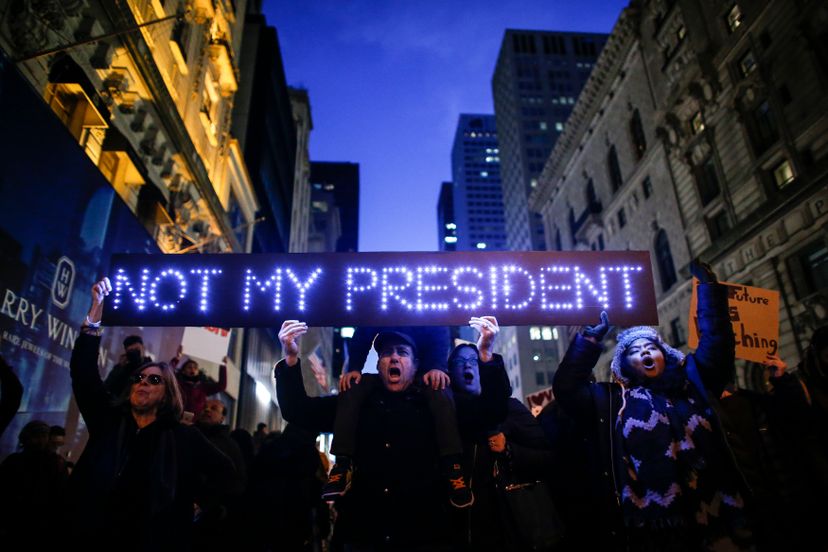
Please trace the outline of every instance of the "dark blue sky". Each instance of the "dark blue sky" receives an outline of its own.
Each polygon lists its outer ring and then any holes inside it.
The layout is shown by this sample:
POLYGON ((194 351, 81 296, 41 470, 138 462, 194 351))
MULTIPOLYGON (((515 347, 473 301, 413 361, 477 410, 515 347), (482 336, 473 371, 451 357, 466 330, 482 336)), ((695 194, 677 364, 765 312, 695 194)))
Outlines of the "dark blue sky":
POLYGON ((347 161, 361 164, 360 251, 437 250, 436 207, 440 182, 450 179, 450 152, 459 113, 494 113, 490 83, 505 28, 594 32, 609 32, 627 1, 614 0, 529 0, 523 1, 493 0, 463 1, 433 0, 308 0, 300 1, 264 0, 268 23, 278 28, 288 83, 309 90, 314 127, 310 141, 311 161, 347 161))

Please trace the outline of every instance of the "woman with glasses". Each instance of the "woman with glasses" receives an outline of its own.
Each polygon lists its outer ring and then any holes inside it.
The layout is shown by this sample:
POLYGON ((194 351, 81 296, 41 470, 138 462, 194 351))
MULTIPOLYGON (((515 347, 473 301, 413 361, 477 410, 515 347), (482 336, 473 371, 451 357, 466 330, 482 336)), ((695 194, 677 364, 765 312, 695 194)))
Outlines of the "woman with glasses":
POLYGON ((105 296, 113 289, 107 277, 92 286, 92 305, 73 350, 70 367, 74 396, 89 432, 89 440, 70 481, 73 493, 75 518, 72 527, 78 543, 85 543, 88 550, 188 550, 195 503, 199 503, 221 494, 234 469, 231 461, 194 428, 179 422, 182 411, 181 397, 173 370, 166 363, 146 363, 135 372, 120 401, 114 405, 102 382, 98 369, 98 353, 101 332, 100 323, 105 296))

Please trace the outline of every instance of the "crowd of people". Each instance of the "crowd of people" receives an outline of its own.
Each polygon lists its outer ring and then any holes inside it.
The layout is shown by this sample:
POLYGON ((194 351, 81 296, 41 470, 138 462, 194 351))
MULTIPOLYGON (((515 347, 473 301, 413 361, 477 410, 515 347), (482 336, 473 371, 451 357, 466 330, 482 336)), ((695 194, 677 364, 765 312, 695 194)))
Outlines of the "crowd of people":
MULTIPOLYGON (((92 288, 92 305, 74 347, 70 367, 74 397, 88 430, 88 441, 75 466, 60 454, 66 431, 34 419, 19 434, 20 450, 0 463, 0 542, 30 551, 68 545, 94 550, 408 551, 412 552, 562 550, 827 550, 828 534, 821 526, 828 510, 828 326, 817 330, 801 363, 793 370, 775 356, 766 361, 767 389, 760 393, 735 386, 734 337, 728 312, 727 289, 706 264, 693 262, 690 270, 698 280, 698 348, 687 355, 667 344, 655 328, 635 327, 614 333, 606 313, 576 334, 555 375, 553 400, 536 418, 512 393, 502 358, 493 350, 499 326, 491 315, 470 318, 478 339, 451 347, 448 330, 436 327, 359 328, 352 341, 349 369, 341 378, 338 395, 309 397, 303 383, 299 342, 309 327, 302 321, 286 320, 278 331, 283 358, 274 368, 278 402, 287 425, 277 432, 260 423, 255 433, 227 427, 227 407, 216 396, 226 385, 226 367, 221 365, 218 383, 202 375, 197 363, 180 352, 168 363, 151 360, 139 335, 124 340, 124 354, 103 381, 98 370, 102 308, 112 285, 104 278, 92 288), (610 382, 597 381, 593 372, 609 335, 614 337, 610 382), (334 466, 316 446, 319 433, 333 433, 334 466), (370 349, 377 353, 376 374, 360 372, 370 349)), ((24 392, 11 367, 0 358, 0 433, 14 416, 24 392)))

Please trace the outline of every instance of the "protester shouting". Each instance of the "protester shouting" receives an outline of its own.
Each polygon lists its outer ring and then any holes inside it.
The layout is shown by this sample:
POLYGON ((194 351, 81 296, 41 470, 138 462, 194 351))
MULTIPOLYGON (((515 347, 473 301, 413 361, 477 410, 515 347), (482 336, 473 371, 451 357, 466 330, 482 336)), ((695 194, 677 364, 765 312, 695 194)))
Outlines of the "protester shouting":
POLYGON ((120 404, 113 405, 98 372, 98 353, 101 333, 100 322, 105 298, 112 290, 108 277, 92 286, 92 305, 74 346, 70 366, 74 395, 89 432, 89 440, 70 480, 74 498, 72 528, 75 534, 74 541, 87 550, 168 550, 178 552, 189 551, 194 502, 221 493, 225 482, 231 480, 234 468, 230 460, 210 443, 197 429, 179 424, 182 409, 181 398, 172 368, 164 363, 147 363, 135 372, 120 404))
MULTIPOLYGON (((400 332, 380 332, 374 340, 378 358, 377 368, 382 384, 364 400, 359 414, 354 457, 354 475, 350 491, 337 501, 338 516, 333 540, 349 545, 353 550, 450 550, 449 528, 446 514, 448 503, 445 487, 441 484, 438 449, 433 420, 419 386, 415 384, 418 362, 416 344, 411 337, 400 332)), ((279 333, 285 357, 276 367, 277 392, 284 418, 291 422, 316 432, 332 430, 336 413, 336 397, 308 398, 304 389, 298 355, 297 339, 307 331, 307 325, 297 321, 285 321, 279 333)), ((497 373, 492 388, 505 379, 501 365, 491 367, 497 373)))
POLYGON ((554 393, 563 408, 581 424, 592 443, 594 473, 602 475, 597 480, 605 495, 605 510, 596 513, 597 529, 617 533, 620 528, 614 521, 623 521, 632 550, 697 550, 718 547, 737 549, 750 546, 751 535, 745 516, 744 481, 737 468, 718 419, 711 406, 711 397, 718 398, 734 374, 735 341, 728 314, 727 287, 720 284, 708 266, 694 261, 690 270, 699 280, 698 299, 699 348, 687 356, 666 344, 654 328, 634 327, 620 333, 611 366, 614 382, 595 383, 591 372, 602 351, 601 342, 610 328, 606 313, 601 313, 601 324, 587 328, 573 340, 554 378, 554 393))

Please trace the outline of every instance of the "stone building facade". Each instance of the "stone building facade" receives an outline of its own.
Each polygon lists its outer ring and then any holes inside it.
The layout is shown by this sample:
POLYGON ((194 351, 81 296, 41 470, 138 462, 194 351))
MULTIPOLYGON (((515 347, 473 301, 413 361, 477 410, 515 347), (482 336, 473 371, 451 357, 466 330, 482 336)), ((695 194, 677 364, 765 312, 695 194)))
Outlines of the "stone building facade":
MULTIPOLYGON (((781 291, 778 353, 792 365, 800 358, 814 329, 828 321, 828 138, 828 6, 821 2, 746 1, 713 3, 696 0, 631 2, 621 15, 530 198, 531 208, 543 215, 550 249, 645 249, 651 251, 662 334, 675 344, 685 346, 691 289, 688 264, 696 256, 712 264, 721 279, 781 291)), ((761 370, 746 370, 744 363, 738 372, 741 386, 760 387, 761 370)))
POLYGON ((37 2, 33 0, 13 0, 0 7, 0 47, 38 91, 166 253, 197 251, 207 252, 244 251, 247 227, 252 224, 259 206, 251 187, 239 144, 229 132, 238 78, 237 54, 240 48, 246 0, 142 0, 37 2))

